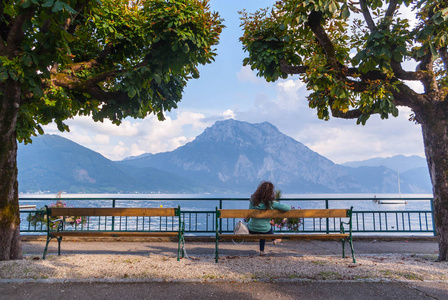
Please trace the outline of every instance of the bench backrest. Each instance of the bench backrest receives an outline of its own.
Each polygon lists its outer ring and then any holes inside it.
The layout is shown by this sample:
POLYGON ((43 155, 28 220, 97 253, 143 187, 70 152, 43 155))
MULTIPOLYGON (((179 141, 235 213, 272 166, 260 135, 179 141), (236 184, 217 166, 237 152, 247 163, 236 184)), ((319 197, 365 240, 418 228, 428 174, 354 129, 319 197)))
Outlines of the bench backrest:
POLYGON ((180 208, 68 208, 55 207, 51 208, 48 208, 51 216, 180 216, 180 208))
POLYGON ((268 210, 250 209, 217 209, 217 217, 220 218, 345 218, 351 216, 351 209, 296 209, 284 212, 279 210, 272 209, 268 210))

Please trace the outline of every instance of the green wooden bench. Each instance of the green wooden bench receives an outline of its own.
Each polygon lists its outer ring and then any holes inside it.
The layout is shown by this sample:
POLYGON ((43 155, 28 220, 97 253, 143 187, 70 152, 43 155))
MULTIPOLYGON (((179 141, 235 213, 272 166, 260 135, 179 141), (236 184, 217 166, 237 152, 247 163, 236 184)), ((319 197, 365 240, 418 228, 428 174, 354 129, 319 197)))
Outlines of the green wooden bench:
POLYGON ((356 263, 352 238, 352 208, 348 209, 300 209, 287 211, 271 210, 243 209, 220 209, 216 208, 216 231, 215 254, 215 261, 218 262, 219 254, 219 240, 248 240, 271 239, 311 240, 341 240, 342 244, 342 257, 345 258, 345 242, 348 241, 352 253, 353 263, 356 263), (277 218, 311 218, 316 219, 321 218, 339 220, 340 229, 339 233, 293 233, 271 234, 247 234, 219 233, 219 220, 225 218, 243 219, 258 218, 266 218, 270 219, 277 218), (348 232, 346 232, 346 225, 348 228, 348 232), (344 223, 342 219, 346 219, 344 223))
POLYGON ((61 242, 63 237, 176 237, 178 241, 178 251, 177 258, 179 261, 181 255, 184 257, 184 250, 181 254, 181 243, 183 241, 184 225, 181 219, 180 207, 176 208, 78 208, 52 207, 50 208, 46 206, 47 234, 47 240, 43 255, 43 260, 45 258, 50 241, 55 237, 58 242, 58 255, 60 255, 61 249, 61 242), (74 229, 68 230, 64 220, 71 217, 110 217, 109 226, 122 217, 178 217, 178 229, 162 231, 138 230, 100 230, 78 230, 74 229), (60 219, 53 220, 55 217, 60 219))

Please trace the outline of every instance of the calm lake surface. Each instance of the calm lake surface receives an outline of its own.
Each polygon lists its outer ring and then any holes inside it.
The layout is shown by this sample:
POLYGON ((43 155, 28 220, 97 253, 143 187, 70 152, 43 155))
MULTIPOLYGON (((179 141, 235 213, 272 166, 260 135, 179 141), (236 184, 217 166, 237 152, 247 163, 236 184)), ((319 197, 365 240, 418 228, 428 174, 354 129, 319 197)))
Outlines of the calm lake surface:
MULTIPOLYGON (((115 203, 115 207, 161 207, 177 207, 179 204, 183 210, 194 211, 199 210, 204 211, 211 211, 220 205, 219 199, 224 199, 222 202, 222 208, 226 209, 237 208, 248 208, 248 202, 249 194, 62 194, 62 199, 69 207, 112 207, 113 203, 112 199, 116 199, 115 203), (106 198, 111 200, 94 200, 94 198, 106 198), (225 200, 226 199, 236 199, 234 200, 225 200)), ((348 208, 353 205, 355 211, 363 211, 367 210, 382 211, 398 211, 431 210, 431 203, 427 200, 421 200, 421 198, 431 198, 432 194, 402 194, 401 197, 396 194, 284 194, 280 200, 296 208, 325 208, 325 203, 324 199, 332 199, 329 203, 329 208, 348 208), (372 198, 383 199, 404 199, 405 204, 380 204, 372 198), (298 198, 307 200, 288 200, 298 198), (342 200, 333 200, 337 198, 342 200)), ((20 194, 20 205, 35 205, 38 209, 56 202, 57 198, 56 194, 20 194)))

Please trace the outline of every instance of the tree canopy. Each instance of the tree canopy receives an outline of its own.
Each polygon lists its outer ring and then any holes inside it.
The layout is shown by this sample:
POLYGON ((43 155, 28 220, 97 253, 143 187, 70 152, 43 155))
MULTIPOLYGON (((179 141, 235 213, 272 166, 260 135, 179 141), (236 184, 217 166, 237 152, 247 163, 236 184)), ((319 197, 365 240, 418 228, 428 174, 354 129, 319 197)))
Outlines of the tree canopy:
POLYGON ((244 50, 248 52, 248 56, 244 61, 244 65, 249 65, 268 81, 274 81, 280 78, 285 78, 290 74, 300 74, 311 93, 308 97, 310 107, 317 109, 319 118, 328 120, 331 114, 336 117, 357 118, 357 122, 364 124, 371 114, 378 114, 383 118, 398 114, 397 106, 402 105, 417 109, 418 105, 426 101, 425 96, 416 92, 407 85, 405 81, 421 81, 428 95, 437 94, 437 101, 446 100, 448 90, 446 68, 448 61, 447 47, 448 37, 448 7, 446 1, 376 0, 362 0, 355 2, 348 0, 286 0, 277 2, 273 8, 261 10, 253 14, 242 13, 244 34, 241 38, 244 50), (400 6, 411 7, 418 18, 415 26, 400 13, 400 6), (412 60, 418 65, 414 71, 406 71, 402 64, 412 60))
POLYGON ((31 142, 31 136, 43 133, 42 126, 54 121, 61 132, 70 130, 64 121, 75 116, 89 115, 96 121, 107 119, 118 125, 126 117, 141 118, 154 113, 160 120, 164 120, 164 112, 176 108, 188 79, 199 78, 198 65, 211 63, 217 53, 213 47, 217 44, 223 25, 219 15, 210 11, 209 0, 19 0, 0 0, 0 215, 0 260, 20 259, 22 255, 20 239, 20 221, 17 174, 17 140, 31 142))
POLYGON ((78 115, 91 115, 96 122, 107 118, 118 125, 124 117, 142 118, 151 113, 156 114, 160 120, 164 119, 163 112, 176 107, 182 96, 183 89, 189 79, 199 77, 198 65, 212 62, 216 54, 213 46, 217 44, 223 26, 219 14, 210 12, 208 1, 192 0, 162 0, 140 1, 116 0, 25 0, 21 1, 3 0, 0 10, 0 85, 9 79, 20 82, 22 93, 16 129, 19 139, 28 141, 30 136, 43 132, 41 125, 55 121, 60 131, 69 130, 63 120, 78 115))
POLYGON ((243 63, 249 66, 268 81, 274 81, 297 73, 305 83, 310 93, 307 97, 310 107, 316 109, 318 117, 325 120, 334 117, 356 119, 358 124, 365 124, 371 115, 378 114, 382 119, 398 115, 397 106, 406 106, 412 109, 411 120, 421 123, 426 156, 433 186, 435 211, 434 218, 439 244, 439 260, 448 260, 448 84, 447 80, 448 52, 448 1, 444 0, 335 0, 281 0, 271 8, 262 9, 252 14, 242 12, 242 25, 245 34, 241 37, 243 48, 248 54, 243 63), (411 86, 417 81, 423 86, 423 92, 419 92, 411 86), (403 9, 413 12, 410 19, 403 15, 403 9))

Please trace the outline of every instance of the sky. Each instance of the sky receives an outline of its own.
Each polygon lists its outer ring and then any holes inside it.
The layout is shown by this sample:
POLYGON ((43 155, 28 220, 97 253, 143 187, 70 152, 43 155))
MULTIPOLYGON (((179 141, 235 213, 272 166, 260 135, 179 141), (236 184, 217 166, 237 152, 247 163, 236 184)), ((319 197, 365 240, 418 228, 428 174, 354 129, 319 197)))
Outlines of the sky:
MULTIPOLYGON (((248 67, 243 67, 242 62, 246 56, 238 39, 242 34, 238 11, 245 9, 249 12, 272 5, 276 0, 211 0, 211 9, 220 13, 226 27, 222 32, 215 62, 199 68, 201 74, 199 79, 189 81, 177 109, 166 114, 166 120, 160 123, 155 116, 149 116, 144 119, 125 119, 119 127, 108 121, 102 123, 93 121, 88 117, 77 117, 67 121, 71 131, 67 133, 60 133, 53 123, 44 127, 45 133, 60 135, 99 153, 112 160, 120 160, 130 156, 171 151, 189 142, 217 121, 231 118, 251 123, 270 122, 282 132, 336 163, 364 160, 376 157, 388 157, 396 155, 418 155, 424 157, 424 151, 421 126, 409 121, 410 109, 399 107, 399 117, 382 120, 377 116, 372 116, 365 126, 356 125, 356 120, 347 120, 332 118, 328 121, 318 120, 316 111, 308 107, 306 96, 309 92, 297 76, 271 83, 267 83, 248 67)), ((421 88, 415 85, 417 91, 421 88)))

